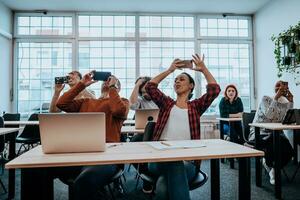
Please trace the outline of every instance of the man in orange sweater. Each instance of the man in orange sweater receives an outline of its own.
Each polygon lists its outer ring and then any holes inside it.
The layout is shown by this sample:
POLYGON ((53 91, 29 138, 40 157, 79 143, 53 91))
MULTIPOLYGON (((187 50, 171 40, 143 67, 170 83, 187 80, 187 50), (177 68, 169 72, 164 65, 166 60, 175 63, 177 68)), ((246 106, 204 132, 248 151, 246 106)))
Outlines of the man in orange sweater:
MULTIPOLYGON (((101 97, 98 99, 81 99, 75 100, 75 97, 88 86, 98 81, 93 80, 93 72, 86 74, 80 82, 60 97, 56 105, 57 107, 66 112, 104 112, 106 116, 106 142, 119 142, 120 140, 121 129, 123 122, 127 117, 129 106, 129 102, 127 99, 119 97, 120 86, 121 88, 120 81, 115 76, 111 76, 107 81, 102 84, 101 93, 101 97)), ((74 184, 74 196, 76 200, 90 199, 88 200, 98 199, 97 194, 98 188, 106 185, 111 179, 118 169, 116 165, 101 165, 97 166, 90 166, 79 168, 75 168, 79 175, 76 178, 74 184)), ((70 169, 70 171, 74 171, 74 169, 70 169)))

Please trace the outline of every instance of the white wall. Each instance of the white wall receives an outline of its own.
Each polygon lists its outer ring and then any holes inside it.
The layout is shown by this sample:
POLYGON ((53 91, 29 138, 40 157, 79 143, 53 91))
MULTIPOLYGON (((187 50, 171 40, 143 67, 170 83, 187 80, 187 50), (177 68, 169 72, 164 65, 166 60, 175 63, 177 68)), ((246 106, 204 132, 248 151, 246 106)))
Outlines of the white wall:
MULTIPOLYGON (((12 86, 11 79, 12 81, 12 40, 0 34, 0 115, 1 115, 3 111, 10 112, 12 108, 10 100, 10 90, 12 86)), ((0 32, 5 34, 6 36, 6 33, 11 34, 12 34, 12 23, 13 23, 11 10, 9 9, 0 2, 0 32)))
MULTIPOLYGON (((290 25, 294 26, 300 21, 300 17, 299 13, 300 9, 300 0, 273 0, 255 14, 255 23, 256 45, 255 49, 256 53, 256 73, 257 103, 258 104, 264 94, 273 95, 274 93, 274 84, 278 79, 277 74, 276 63, 274 57, 274 44, 270 39, 273 34, 277 35, 281 32, 289 28, 290 25)), ((296 108, 300 108, 300 86, 296 86, 292 74, 284 74, 281 80, 285 80, 289 82, 289 86, 294 95, 294 105, 296 108)), ((291 132, 290 133, 286 133, 291 143, 293 140, 291 132)), ((298 145, 298 160, 300 160, 300 150, 298 145)))
MULTIPOLYGON (((276 63, 274 57, 274 44, 270 39, 273 34, 278 35, 279 33, 288 29, 290 25, 295 26, 300 20, 300 0, 273 0, 265 6, 255 14, 255 23, 256 45, 255 49, 256 53, 256 76, 257 102, 258 104, 264 94, 270 95, 274 95, 274 84, 278 80, 277 74, 276 63)), ((282 80, 286 80, 289 82, 289 86, 294 95, 295 107, 300 108, 300 86, 296 86, 292 74, 284 74, 281 78, 282 80)))

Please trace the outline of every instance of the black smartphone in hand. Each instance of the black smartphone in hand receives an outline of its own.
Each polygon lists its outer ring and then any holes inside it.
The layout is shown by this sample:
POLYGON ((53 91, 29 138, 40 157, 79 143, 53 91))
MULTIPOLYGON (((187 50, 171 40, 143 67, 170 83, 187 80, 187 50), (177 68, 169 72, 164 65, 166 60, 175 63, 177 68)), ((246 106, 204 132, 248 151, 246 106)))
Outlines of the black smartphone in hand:
POLYGON ((111 72, 101 72, 93 71, 93 80, 107 81, 110 76, 111 76, 111 72))
POLYGON ((68 83, 69 79, 69 76, 65 76, 63 77, 55 77, 55 84, 61 84, 68 83))

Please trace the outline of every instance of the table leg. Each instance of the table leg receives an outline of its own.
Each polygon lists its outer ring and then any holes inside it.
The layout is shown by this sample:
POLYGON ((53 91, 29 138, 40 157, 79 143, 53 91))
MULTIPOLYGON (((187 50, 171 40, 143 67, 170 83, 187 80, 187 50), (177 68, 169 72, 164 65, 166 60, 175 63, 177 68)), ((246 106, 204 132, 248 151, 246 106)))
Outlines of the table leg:
POLYGON ((299 133, 300 135, 300 130, 293 130, 293 138, 294 154, 294 160, 293 160, 295 165, 298 165, 298 144, 300 141, 300 137, 299 133))
POLYGON ((212 159, 211 162, 211 199, 214 200, 219 200, 220 198, 220 168, 219 159, 212 159))
POLYGON ((274 154, 275 160, 274 158, 275 168, 274 166, 275 172, 275 195, 277 199, 281 199, 281 192, 282 194, 281 187, 281 152, 280 141, 280 137, 281 131, 279 131, 273 130, 273 146, 274 154))
POLYGON ((239 158, 239 200, 250 200, 251 198, 251 177, 250 162, 250 158, 239 158))
MULTIPOLYGON (((234 158, 229 158, 230 166, 231 169, 234 169, 234 158)), ((229 120, 228 125, 229 123, 229 130, 231 134, 231 123, 229 120)), ((236 142, 235 140, 234 142, 232 137, 230 137, 230 141, 235 143, 236 142)))
MULTIPOLYGON (((262 185, 262 168, 261 157, 255 157, 256 179, 256 186, 261 187, 262 185)), ((255 149, 260 150, 261 148, 260 133, 260 129, 259 127, 255 127, 255 149)))
MULTIPOLYGON (((224 140, 224 125, 223 127, 224 123, 221 119, 219 125, 220 123, 220 139, 224 140)), ((222 163, 224 163, 224 159, 222 157, 221 162, 222 163)))
MULTIPOLYGON (((8 199, 14 199, 15 193, 15 169, 9 169, 8 172, 8 199)), ((16 145, 15 138, 16 140, 16 135, 15 133, 11 133, 9 139, 9 152, 8 159, 11 160, 15 158, 16 156, 15 147, 16 149, 16 145)))

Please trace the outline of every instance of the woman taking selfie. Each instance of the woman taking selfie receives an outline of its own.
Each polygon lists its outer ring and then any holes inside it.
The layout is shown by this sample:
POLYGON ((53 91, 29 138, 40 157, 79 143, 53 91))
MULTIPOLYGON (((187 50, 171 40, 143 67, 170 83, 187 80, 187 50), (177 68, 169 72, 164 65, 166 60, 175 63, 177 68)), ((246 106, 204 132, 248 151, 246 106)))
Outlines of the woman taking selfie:
MULTIPOLYGON (((146 86, 146 90, 156 104, 160 109, 152 140, 156 141, 161 140, 191 140, 200 139, 200 116, 203 114, 220 92, 220 88, 216 81, 205 65, 204 62, 204 55, 201 59, 197 54, 193 56, 193 62, 196 66, 192 70, 203 74, 208 84, 206 94, 194 100, 190 100, 195 86, 195 83, 193 79, 188 73, 184 72, 180 74, 175 78, 173 87, 177 96, 175 100, 168 96, 158 89, 158 84, 177 69, 181 69, 187 65, 179 59, 175 59, 169 68, 152 79, 148 83, 146 86)), ((196 168, 192 162, 178 161, 177 162, 155 163, 149 164, 149 170, 158 177, 156 190, 156 194, 157 199, 185 200, 190 199, 188 182, 195 176, 196 168)))

